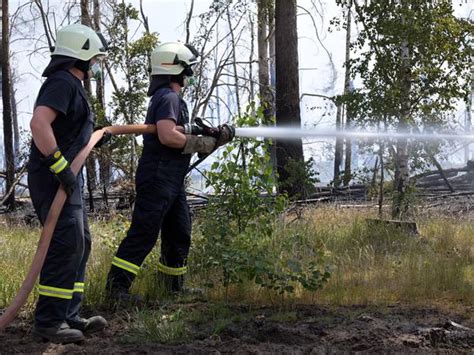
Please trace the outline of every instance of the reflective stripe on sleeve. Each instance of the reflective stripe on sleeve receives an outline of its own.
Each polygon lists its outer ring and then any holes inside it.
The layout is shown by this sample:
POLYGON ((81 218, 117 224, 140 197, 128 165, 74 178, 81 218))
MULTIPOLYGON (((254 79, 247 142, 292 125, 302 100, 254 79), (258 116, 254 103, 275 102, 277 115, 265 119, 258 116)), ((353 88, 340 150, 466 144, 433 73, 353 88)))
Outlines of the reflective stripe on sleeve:
POLYGON ((68 165, 68 163, 66 159, 62 156, 61 157, 57 162, 50 166, 50 170, 56 174, 57 174, 64 170, 68 165))
POLYGON ((74 288, 73 292, 83 293, 84 291, 84 282, 77 282, 74 284, 74 288))

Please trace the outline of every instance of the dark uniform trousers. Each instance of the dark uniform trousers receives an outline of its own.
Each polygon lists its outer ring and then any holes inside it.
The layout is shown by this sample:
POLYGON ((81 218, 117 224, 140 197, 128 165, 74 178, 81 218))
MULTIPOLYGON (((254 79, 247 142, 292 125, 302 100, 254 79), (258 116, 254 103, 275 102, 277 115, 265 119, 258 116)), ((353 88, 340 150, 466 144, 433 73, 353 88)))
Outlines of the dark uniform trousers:
MULTIPOLYGON (((68 198, 61 213, 52 237, 51 243, 40 275, 39 294, 35 315, 35 322, 37 327, 51 327, 59 324, 66 320, 77 318, 83 297, 85 269, 91 248, 91 239, 86 214, 83 208, 82 193, 82 175, 79 174, 76 188, 72 196, 68 198)), ((28 175, 28 182, 34 207, 41 223, 44 224, 59 185, 54 176, 46 167, 28 175)))
POLYGON ((127 291, 139 270, 143 261, 153 248, 161 230, 161 257, 157 269, 164 275, 169 275, 173 279, 171 283, 174 289, 179 289, 182 284, 182 277, 187 271, 186 262, 191 240, 191 221, 185 193, 184 181, 190 161, 189 157, 176 160, 165 160, 157 159, 156 154, 148 153, 144 150, 137 169, 136 180, 136 198, 131 225, 126 237, 121 243, 113 260, 106 287, 111 291, 127 291))

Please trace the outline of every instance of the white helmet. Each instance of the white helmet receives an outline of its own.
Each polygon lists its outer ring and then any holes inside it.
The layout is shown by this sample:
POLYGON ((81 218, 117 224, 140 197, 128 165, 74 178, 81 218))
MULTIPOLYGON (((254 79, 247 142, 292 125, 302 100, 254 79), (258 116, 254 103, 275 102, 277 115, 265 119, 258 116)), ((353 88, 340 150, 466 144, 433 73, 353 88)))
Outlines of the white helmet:
POLYGON ((101 33, 97 33, 87 26, 80 24, 74 24, 63 27, 59 31, 58 29, 56 43, 52 56, 59 55, 75 58, 86 62, 96 56, 106 56, 107 44, 101 33))
POLYGON ((179 75, 186 69, 190 70, 191 66, 197 63, 197 59, 198 53, 195 48, 189 45, 178 42, 168 42, 160 45, 151 53, 151 62, 152 68, 151 75, 179 75))

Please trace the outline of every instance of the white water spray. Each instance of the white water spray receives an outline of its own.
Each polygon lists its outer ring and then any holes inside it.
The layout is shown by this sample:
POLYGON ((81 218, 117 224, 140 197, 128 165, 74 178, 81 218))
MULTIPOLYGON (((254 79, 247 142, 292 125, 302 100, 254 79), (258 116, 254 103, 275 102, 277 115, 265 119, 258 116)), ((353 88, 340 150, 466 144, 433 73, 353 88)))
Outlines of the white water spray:
POLYGON ((243 137, 253 137, 287 139, 298 139, 307 137, 324 138, 348 138, 374 140, 406 139, 413 140, 431 141, 442 140, 451 140, 474 141, 474 134, 460 134, 438 133, 397 133, 369 131, 358 131, 326 129, 304 129, 289 127, 247 127, 243 128, 236 128, 236 136, 243 137))

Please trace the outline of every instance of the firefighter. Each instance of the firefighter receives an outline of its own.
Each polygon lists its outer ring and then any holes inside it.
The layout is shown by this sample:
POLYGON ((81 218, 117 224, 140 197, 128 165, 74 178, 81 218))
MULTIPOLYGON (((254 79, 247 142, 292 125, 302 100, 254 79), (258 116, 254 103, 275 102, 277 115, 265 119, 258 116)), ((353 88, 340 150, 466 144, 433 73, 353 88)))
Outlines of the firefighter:
POLYGON ((140 268, 143 261, 153 248, 161 231, 161 255, 157 268, 158 273, 165 282, 168 292, 183 292, 184 275, 187 271, 186 263, 191 241, 191 220, 186 198, 184 181, 193 153, 209 154, 216 148, 232 140, 234 135, 232 128, 226 125, 220 126, 218 138, 185 134, 184 126, 189 123, 189 118, 187 105, 180 95, 181 90, 193 80, 193 67, 197 62, 198 53, 192 46, 177 42, 169 42, 158 46, 153 52, 151 58, 151 80, 148 92, 150 100, 145 123, 156 124, 157 134, 145 134, 143 140, 143 149, 136 173, 136 199, 130 229, 116 252, 107 281, 107 288, 111 301, 118 303, 136 302, 138 298, 130 295, 129 288, 140 268))
POLYGON ((99 73, 98 59, 106 55, 107 45, 102 35, 83 25, 76 24, 63 27, 58 31, 57 38, 50 62, 42 74, 46 79, 39 91, 30 125, 33 137, 28 168, 28 184, 31 198, 40 222, 44 224, 55 194, 61 184, 67 194, 67 199, 56 226, 40 276, 39 287, 39 295, 34 316, 35 322, 33 333, 36 337, 59 343, 77 342, 84 339, 84 334, 103 329, 107 323, 105 319, 99 316, 86 319, 80 317, 79 313, 84 291, 84 274, 91 247, 91 239, 83 202, 83 179, 81 171, 76 178, 70 169, 70 164, 82 147, 86 145, 93 131, 94 119, 81 81, 99 73))

